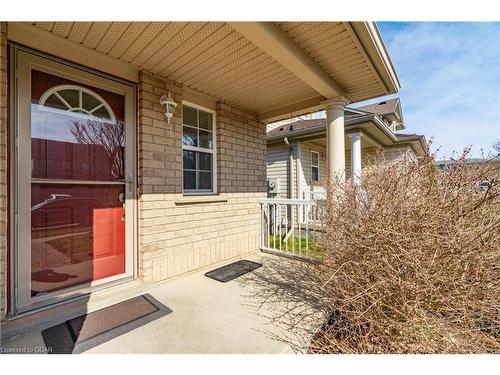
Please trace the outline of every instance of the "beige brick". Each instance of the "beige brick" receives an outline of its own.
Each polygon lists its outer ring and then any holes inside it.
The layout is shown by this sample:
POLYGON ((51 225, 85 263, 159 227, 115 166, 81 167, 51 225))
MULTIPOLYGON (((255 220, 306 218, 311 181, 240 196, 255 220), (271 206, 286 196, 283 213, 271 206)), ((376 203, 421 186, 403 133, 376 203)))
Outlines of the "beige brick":
POLYGON ((175 99, 179 104, 182 100, 182 87, 142 72, 140 76, 139 105, 145 105, 139 109, 139 137, 142 141, 139 146, 139 173, 141 177, 140 224, 141 277, 147 280, 162 280, 213 263, 258 250, 259 228, 258 197, 265 197, 265 153, 266 147, 265 126, 257 122, 257 116, 241 108, 234 108, 224 102, 217 105, 217 177, 219 194, 227 198, 227 203, 196 204, 179 206, 175 205, 175 199, 182 196, 182 148, 181 144, 182 126, 182 106, 179 105, 169 125, 165 120, 163 108, 158 105, 159 96, 170 90, 175 93, 175 99))

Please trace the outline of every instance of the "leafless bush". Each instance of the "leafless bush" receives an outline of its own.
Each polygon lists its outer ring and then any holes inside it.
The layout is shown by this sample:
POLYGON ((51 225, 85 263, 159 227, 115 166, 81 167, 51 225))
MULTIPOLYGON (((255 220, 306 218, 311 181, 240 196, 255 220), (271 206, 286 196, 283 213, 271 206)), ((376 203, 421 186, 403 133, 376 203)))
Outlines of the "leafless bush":
POLYGON ((388 163, 379 155, 364 172, 360 186, 334 182, 329 185, 325 218, 326 232, 324 241, 325 263, 316 270, 321 275, 322 289, 325 297, 323 309, 329 312, 329 321, 317 332, 309 350, 315 353, 441 353, 500 352, 500 199, 498 162, 489 161, 474 165, 466 165, 467 152, 444 171, 437 171, 431 157, 419 160, 404 158, 388 163))
POLYGON ((317 264, 275 258, 253 281, 255 299, 265 306, 274 324, 281 324, 286 335, 274 335, 278 339, 287 342, 298 351, 307 350, 312 353, 471 353, 500 352, 500 194, 498 160, 472 165, 466 163, 467 152, 443 171, 437 170, 431 157, 417 160, 408 157, 386 163, 380 154, 363 171, 362 183, 357 186, 346 183, 334 182, 329 185, 325 210, 324 262, 317 264))

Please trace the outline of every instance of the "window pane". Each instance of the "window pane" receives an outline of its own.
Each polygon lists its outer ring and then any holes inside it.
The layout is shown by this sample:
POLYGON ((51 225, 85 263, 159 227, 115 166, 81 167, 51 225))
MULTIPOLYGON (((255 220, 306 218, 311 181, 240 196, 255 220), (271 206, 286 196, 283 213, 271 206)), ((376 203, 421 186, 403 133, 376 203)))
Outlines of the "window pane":
POLYGON ((211 171, 212 169, 212 155, 207 153, 200 153, 202 152, 198 153, 198 157, 199 165, 198 169, 200 170, 211 171))
POLYGON ((107 109, 103 106, 94 111, 92 114, 97 117, 105 119, 110 119, 111 117, 107 109))
POLYGON ((311 156, 312 158, 312 165, 317 166, 319 165, 319 157, 318 153, 313 152, 311 156))
POLYGON ((196 169, 196 161, 195 156, 196 158, 196 153, 192 151, 183 150, 183 169, 196 169))
POLYGON ((211 172, 198 172, 199 174, 199 189, 212 189, 212 176, 211 172))
POLYGON ((72 107, 75 108, 79 108, 80 107, 79 102, 79 91, 74 89, 64 89, 66 90, 62 90, 58 91, 59 95, 72 107))
POLYGON ((67 110, 69 108, 64 104, 57 98, 55 94, 51 94, 46 100, 45 102, 45 106, 53 108, 55 108, 63 110, 67 110))
POLYGON ((187 106, 183 106, 183 124, 192 126, 197 127, 197 110, 193 108, 187 106))
POLYGON ((212 133, 207 131, 200 130, 199 133, 199 147, 203 148, 212 149, 213 147, 212 137, 212 133))
POLYGON ((196 172, 194 171, 184 171, 183 178, 183 183, 184 189, 196 189, 196 172))
POLYGON ((85 92, 82 92, 82 107, 87 110, 90 111, 102 104, 98 99, 91 95, 85 92))
POLYGON ((183 129, 183 144, 185 145, 194 146, 198 146, 197 133, 197 129, 195 129, 188 127, 184 126, 183 129))
POLYGON ((205 129, 212 130, 212 114, 203 111, 199 111, 199 127, 205 129))
POLYGON ((313 167, 312 170, 312 180, 315 181, 319 181, 319 168, 315 167, 313 167))
POLYGON ((31 115, 31 140, 32 176, 36 178, 53 178, 91 180, 123 180, 124 143, 125 127, 123 121, 105 122, 90 116, 72 112, 49 108, 40 105, 32 104, 31 115))

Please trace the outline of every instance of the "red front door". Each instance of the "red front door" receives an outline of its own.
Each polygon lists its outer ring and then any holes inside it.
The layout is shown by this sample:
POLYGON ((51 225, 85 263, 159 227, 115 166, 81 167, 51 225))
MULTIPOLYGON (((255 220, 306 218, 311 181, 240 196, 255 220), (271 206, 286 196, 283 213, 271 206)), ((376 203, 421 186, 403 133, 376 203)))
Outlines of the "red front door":
POLYGON ((31 293, 32 297, 69 287, 125 273, 125 182, 124 169, 125 131, 124 118, 125 96, 33 69, 31 73, 31 293))

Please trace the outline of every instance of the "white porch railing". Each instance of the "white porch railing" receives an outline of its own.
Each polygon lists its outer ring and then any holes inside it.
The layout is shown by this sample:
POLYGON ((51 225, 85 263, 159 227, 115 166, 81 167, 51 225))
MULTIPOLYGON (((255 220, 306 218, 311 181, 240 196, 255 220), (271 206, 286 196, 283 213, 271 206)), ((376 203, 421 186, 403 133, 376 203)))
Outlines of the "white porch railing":
POLYGON ((322 218, 325 206, 326 198, 326 193, 323 188, 318 190, 304 190, 302 193, 303 197, 301 198, 304 200, 314 201, 315 205, 314 209, 308 212, 308 216, 306 216, 306 213, 299 209, 303 221, 308 220, 309 224, 317 226, 322 226, 322 218))
POLYGON ((320 241, 323 232, 321 222, 321 212, 317 210, 320 206, 317 202, 312 200, 290 199, 260 199, 261 244, 260 244, 261 250, 271 252, 277 252, 283 255, 303 257, 314 259, 320 259, 321 254, 320 241))

